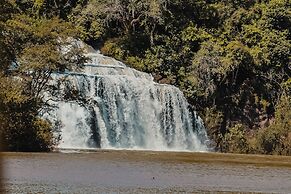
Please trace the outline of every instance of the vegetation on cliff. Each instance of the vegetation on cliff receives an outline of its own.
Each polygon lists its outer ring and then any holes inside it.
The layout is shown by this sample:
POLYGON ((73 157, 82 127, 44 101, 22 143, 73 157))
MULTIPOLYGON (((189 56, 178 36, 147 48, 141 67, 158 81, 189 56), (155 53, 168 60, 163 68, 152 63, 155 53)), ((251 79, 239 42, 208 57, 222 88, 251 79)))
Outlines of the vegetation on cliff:
MULTIPOLYGON (((25 74, 28 70, 52 71, 73 66, 56 48, 65 43, 58 40, 66 40, 66 37, 78 37, 99 50, 103 53, 123 61, 134 68, 151 73, 157 82, 173 84, 179 87, 187 97, 189 101, 203 116, 208 132, 216 148, 223 152, 254 153, 291 155, 291 116, 290 93, 291 81, 290 50, 291 46, 290 39, 291 13, 289 0, 251 0, 247 1, 231 0, 196 0, 56 0, 1 0, 0 33, 1 54, 1 84, 0 91, 1 121, 0 132, 14 138, 28 137, 32 139, 49 139, 52 130, 49 124, 37 117, 38 111, 46 106, 32 85, 37 75, 25 74), (17 62, 21 67, 17 73, 25 81, 15 80, 8 70, 12 61, 17 62), (36 135, 43 130, 48 132, 46 138, 36 135), (11 134, 18 130, 19 136, 15 137, 11 134), (22 134, 24 131, 35 135, 22 134)), ((19 145, 13 145, 10 149, 19 149, 19 145)), ((55 143, 48 142, 44 144, 52 145, 55 143)), ((24 145, 28 142, 25 138, 24 145)))
POLYGON ((32 13, 25 13, 22 6, 16 4, 21 1, 5 1, 0 2, 0 10, 1 14, 0 23, 1 28, 0 41, 1 46, 0 61, 0 134, 6 146, 6 150, 19 151, 47 151, 51 149, 57 144, 59 137, 54 134, 55 130, 48 121, 44 120, 39 117, 39 113, 49 107, 44 99, 44 92, 53 89, 49 82, 53 72, 72 68, 82 63, 83 58, 80 54, 79 49, 75 49, 68 37, 76 37, 77 34, 72 25, 63 21, 56 17, 49 18, 33 16, 32 13), (65 52, 62 50, 67 47, 71 48, 65 52))

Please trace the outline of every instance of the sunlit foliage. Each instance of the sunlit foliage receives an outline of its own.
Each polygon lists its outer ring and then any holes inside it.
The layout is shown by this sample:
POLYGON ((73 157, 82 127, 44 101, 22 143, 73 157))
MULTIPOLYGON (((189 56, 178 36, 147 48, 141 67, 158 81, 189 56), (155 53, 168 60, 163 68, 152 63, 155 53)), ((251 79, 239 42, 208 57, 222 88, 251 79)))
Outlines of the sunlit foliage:
MULTIPOLYGON (((137 69, 151 73, 157 82, 176 85, 184 92, 189 101, 202 116, 217 150, 227 152, 277 154, 290 155, 290 95, 290 77, 291 73, 290 60, 290 35, 291 17, 290 2, 286 0, 271 0, 263 1, 255 0, 243 1, 235 0, 211 1, 196 0, 59 0, 10 0, 10 5, 7 0, 1 2, 0 28, 1 83, 13 83, 9 87, 2 84, 1 101, 5 108, 19 106, 27 114, 26 103, 34 103, 38 110, 42 108, 41 97, 36 90, 49 88, 46 82, 34 78, 39 77, 48 78, 51 72, 71 67, 78 62, 68 60, 75 52, 63 56, 59 51, 60 45, 66 45, 69 36, 80 38, 103 53, 114 57, 137 69), (6 72, 14 60, 19 67, 17 74, 22 80, 15 79, 6 72), (34 73, 27 75, 28 70, 34 73)), ((46 127, 45 123, 40 122, 36 116, 30 122, 46 127)), ((15 113, 15 108, 10 110, 15 113)))

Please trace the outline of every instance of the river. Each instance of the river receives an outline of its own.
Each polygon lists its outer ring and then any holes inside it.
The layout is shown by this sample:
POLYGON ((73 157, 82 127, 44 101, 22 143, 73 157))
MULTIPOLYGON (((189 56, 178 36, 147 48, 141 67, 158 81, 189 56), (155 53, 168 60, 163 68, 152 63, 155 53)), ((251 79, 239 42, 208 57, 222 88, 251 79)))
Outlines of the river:
POLYGON ((281 193, 287 193, 291 192, 291 157, 248 155, 220 154, 212 153, 168 152, 99 150, 89 151, 77 151, 67 150, 67 151, 51 153, 2 153, 4 174, 3 182, 7 193, 174 193, 234 193, 238 192, 281 193))

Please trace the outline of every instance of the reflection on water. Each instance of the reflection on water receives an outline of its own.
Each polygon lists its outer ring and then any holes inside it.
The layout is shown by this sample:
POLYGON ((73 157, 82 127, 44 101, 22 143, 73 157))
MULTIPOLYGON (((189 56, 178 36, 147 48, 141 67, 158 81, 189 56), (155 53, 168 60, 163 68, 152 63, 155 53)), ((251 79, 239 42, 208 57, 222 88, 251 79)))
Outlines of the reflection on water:
POLYGON ((200 193, 210 192, 214 193, 219 192, 250 192, 273 193, 288 193, 291 189, 291 157, 247 156, 242 155, 198 153, 147 152, 139 151, 101 151, 82 153, 45 153, 38 154, 24 153, 6 153, 4 161, 5 173, 5 184, 9 193, 120 193, 150 193, 195 192, 200 193))

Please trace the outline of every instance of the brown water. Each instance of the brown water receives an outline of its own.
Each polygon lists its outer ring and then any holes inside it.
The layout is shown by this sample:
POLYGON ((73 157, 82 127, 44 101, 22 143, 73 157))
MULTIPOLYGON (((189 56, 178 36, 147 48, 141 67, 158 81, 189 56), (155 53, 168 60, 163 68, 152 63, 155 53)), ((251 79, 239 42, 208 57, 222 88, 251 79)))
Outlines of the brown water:
POLYGON ((291 193, 291 157, 252 156, 225 154, 195 153, 156 152, 134 151, 118 151, 100 150, 95 152, 61 153, 6 153, 2 154, 4 158, 4 182, 6 192, 11 193, 174 193, 205 193, 250 192, 273 193, 291 193))

